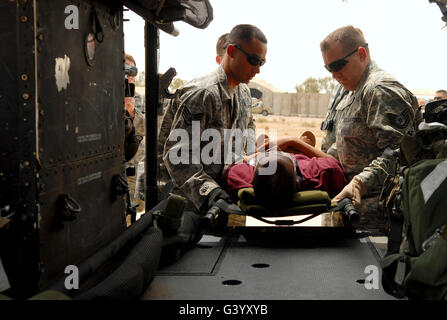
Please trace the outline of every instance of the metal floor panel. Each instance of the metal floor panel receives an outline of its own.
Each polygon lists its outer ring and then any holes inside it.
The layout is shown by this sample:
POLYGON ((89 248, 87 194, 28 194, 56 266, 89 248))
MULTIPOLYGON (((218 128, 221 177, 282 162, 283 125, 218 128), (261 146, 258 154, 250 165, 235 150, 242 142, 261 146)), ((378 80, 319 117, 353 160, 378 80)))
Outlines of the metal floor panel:
POLYGON ((204 235, 195 249, 186 252, 181 258, 181 259, 169 265, 162 268, 158 271, 158 275, 211 275, 215 272, 219 258, 223 251, 226 240, 225 238, 207 235, 204 235))
MULTIPOLYGON (((302 247, 265 245, 248 240, 243 235, 226 242, 225 238, 216 242, 215 249, 196 248, 187 253, 173 266, 161 269, 142 298, 156 300, 160 299, 193 300, 239 300, 243 299, 256 300, 362 300, 386 300, 394 298, 383 291, 380 280, 381 272, 379 264, 368 238, 350 238, 335 240, 329 245, 302 247), (366 289, 364 282, 369 273, 365 273, 365 268, 371 265, 377 266, 379 273, 379 289, 366 289), (209 265, 214 264, 214 269, 208 274, 198 272, 202 263, 209 270, 209 265), (217 248, 221 254, 216 256, 217 248), (177 272, 182 269, 182 274, 177 272)), ((199 243, 209 245, 209 238, 205 238, 199 243)))

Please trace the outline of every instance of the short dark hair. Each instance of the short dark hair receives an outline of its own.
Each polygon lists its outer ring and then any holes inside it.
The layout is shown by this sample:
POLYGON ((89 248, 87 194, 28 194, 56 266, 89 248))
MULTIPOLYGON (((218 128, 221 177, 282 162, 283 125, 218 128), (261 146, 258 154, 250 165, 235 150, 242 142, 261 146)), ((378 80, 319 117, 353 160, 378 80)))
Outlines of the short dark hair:
POLYGON ((291 201, 295 192, 297 191, 297 187, 296 174, 290 165, 295 165, 292 159, 281 155, 275 154, 277 155, 271 155, 260 159, 256 167, 253 182, 253 186, 257 201, 261 205, 268 208, 286 207, 291 201), (259 169, 270 167, 274 161, 276 164, 276 171, 270 175, 263 175, 259 174, 259 169))
MULTIPOLYGON (((361 30, 361 29, 353 27, 352 25, 348 25, 337 29, 330 33, 320 44, 320 48, 322 52, 326 52, 329 48, 333 42, 338 41, 340 42, 342 46, 345 51, 350 51, 363 46, 367 43, 361 30)), ((365 49, 369 55, 369 50, 367 46, 365 49)))
POLYGON ((442 89, 438 90, 437 89, 436 93, 439 93, 443 95, 447 95, 447 91, 442 89))
POLYGON ((221 35, 218 40, 216 44, 216 55, 221 56, 223 56, 225 53, 225 48, 227 44, 227 41, 229 33, 224 33, 226 34, 221 35))
POLYGON ((234 26, 228 36, 228 43, 234 43, 239 44, 251 42, 253 38, 256 38, 263 43, 267 45, 267 40, 265 35, 260 29, 255 26, 248 24, 242 24, 234 26))

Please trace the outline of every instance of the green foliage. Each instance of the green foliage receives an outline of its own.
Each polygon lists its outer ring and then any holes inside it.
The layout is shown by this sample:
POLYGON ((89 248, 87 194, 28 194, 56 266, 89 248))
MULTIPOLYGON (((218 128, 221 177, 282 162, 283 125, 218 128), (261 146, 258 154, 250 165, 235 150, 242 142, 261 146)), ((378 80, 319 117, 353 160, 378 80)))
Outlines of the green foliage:
POLYGON ((169 90, 172 92, 183 86, 183 85, 187 83, 187 81, 179 78, 174 78, 172 82, 171 82, 169 86, 169 90))
POLYGON ((299 85, 296 85, 295 88, 297 93, 324 93, 331 92, 336 88, 337 84, 337 83, 333 78, 329 77, 322 78, 318 78, 308 77, 304 82, 299 85))
MULTIPOLYGON (((188 82, 179 78, 174 78, 169 87, 170 91, 173 92, 188 82)), ((135 80, 136 86, 140 87, 144 87, 145 85, 145 72, 143 71, 141 72, 139 72, 135 80)))
POLYGON ((143 70, 142 72, 138 72, 138 76, 137 74, 135 81, 135 85, 139 87, 144 87, 145 85, 145 73, 143 70))

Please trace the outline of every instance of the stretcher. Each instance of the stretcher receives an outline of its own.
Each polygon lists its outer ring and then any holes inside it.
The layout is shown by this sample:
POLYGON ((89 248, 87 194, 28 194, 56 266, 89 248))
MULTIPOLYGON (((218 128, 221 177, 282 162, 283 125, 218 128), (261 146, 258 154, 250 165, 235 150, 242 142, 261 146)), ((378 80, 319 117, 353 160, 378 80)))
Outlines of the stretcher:
POLYGON ((341 212, 345 215, 349 222, 357 222, 359 219, 359 215, 349 198, 344 199, 338 203, 333 203, 327 192, 319 190, 306 190, 295 193, 289 205, 275 209, 263 207, 257 203, 256 197, 253 188, 243 188, 238 191, 238 205, 229 204, 222 200, 218 200, 215 206, 212 207, 205 216, 204 219, 208 223, 217 218, 218 215, 224 213, 235 215, 248 216, 268 224, 281 225, 298 225, 310 220, 324 213, 333 212, 341 212), (286 219, 265 219, 274 217, 299 217, 297 221, 292 218, 286 219))

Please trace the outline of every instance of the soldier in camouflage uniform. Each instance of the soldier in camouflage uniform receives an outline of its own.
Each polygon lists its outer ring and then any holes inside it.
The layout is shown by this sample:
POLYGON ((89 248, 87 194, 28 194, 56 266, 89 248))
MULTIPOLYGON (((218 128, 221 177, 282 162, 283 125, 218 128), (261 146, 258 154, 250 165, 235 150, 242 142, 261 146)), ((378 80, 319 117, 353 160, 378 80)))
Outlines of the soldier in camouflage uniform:
POLYGON ((339 160, 347 172, 351 181, 333 200, 338 201, 346 197, 352 198, 355 206, 360 207, 361 221, 359 227, 367 230, 372 234, 385 234, 385 218, 379 215, 377 196, 381 188, 374 179, 370 179, 367 168, 372 161, 380 161, 386 148, 396 149, 404 135, 413 135, 419 119, 413 119, 418 105, 416 97, 392 76, 379 68, 376 63, 371 60, 368 47, 361 31, 351 26, 347 26, 338 29, 327 36, 320 45, 325 66, 335 79, 349 92, 343 100, 336 106, 337 124, 335 130, 337 155, 339 160), (362 196, 367 197, 360 202, 362 196))
MULTIPOLYGON (((135 134, 143 137, 143 139, 139 144, 135 154, 132 158, 127 161, 126 166, 128 167, 133 167, 137 169, 139 161, 144 158, 145 151, 144 150, 144 138, 145 133, 144 126, 145 122, 144 117, 144 97, 138 94, 135 90, 131 90, 130 85, 129 85, 128 92, 124 100, 126 115, 126 121, 130 121, 129 129, 135 128, 135 134)), ((139 210, 144 209, 144 204, 136 195, 136 175, 128 175, 127 179, 129 190, 129 201, 132 202, 136 201, 139 205, 139 210)), ((124 58, 126 64, 136 67, 136 63, 133 57, 125 53, 124 58)), ((127 76, 128 83, 135 85, 135 76, 131 76, 127 76)))
POLYGON ((176 98, 171 101, 164 115, 159 136, 160 144, 163 148, 163 160, 167 170, 175 186, 174 193, 185 196, 188 201, 187 208, 203 215, 220 198, 231 202, 230 198, 220 186, 220 181, 225 162, 224 156, 226 148, 224 138, 226 129, 234 129, 238 115, 238 110, 241 105, 239 94, 235 94, 236 88, 240 83, 248 83, 260 70, 260 66, 264 65, 267 48, 267 41, 263 33, 257 28, 251 25, 238 25, 232 29, 228 37, 228 45, 221 65, 213 72, 190 82, 177 91, 176 98), (200 155, 194 152, 194 145, 199 146, 201 151, 208 143, 200 140, 201 134, 207 129, 213 129, 220 134, 218 144, 220 148, 219 160, 205 163, 200 155), (188 153, 186 163, 176 163, 172 158, 186 149, 188 153), (178 132, 187 132, 187 141, 181 140, 176 142, 175 137, 178 132), (200 127, 199 136, 193 136, 193 126, 200 127))
MULTIPOLYGON (((252 155, 256 150, 256 145, 255 132, 256 128, 251 110, 252 102, 250 90, 247 84, 241 82, 236 89, 236 93, 239 97, 240 105, 238 116, 236 124, 236 128, 241 130, 244 135, 242 141, 242 150, 238 150, 234 142, 233 144, 233 162, 241 161, 245 155, 252 155)), ((225 54, 226 44, 227 46, 228 33, 221 35, 216 44, 216 62, 220 65, 225 54)))
MULTIPOLYGON (((144 101, 144 96, 142 96, 135 91, 133 97, 125 97, 125 107, 126 111, 130 116, 136 131, 136 134, 144 137, 145 134, 144 101)), ((126 163, 127 167, 134 167, 137 169, 140 161, 143 160, 144 162, 145 146, 144 138, 139 145, 138 149, 135 155, 126 163)), ((132 176, 128 176, 127 178, 130 194, 130 200, 136 199, 139 205, 140 205, 139 209, 144 209, 144 204, 138 199, 136 189, 136 175, 132 176)), ((125 59, 125 63, 132 66, 136 66, 136 62, 132 56, 128 54, 125 54, 124 59, 125 59)), ((135 83, 135 76, 128 76, 128 83, 135 83)))

